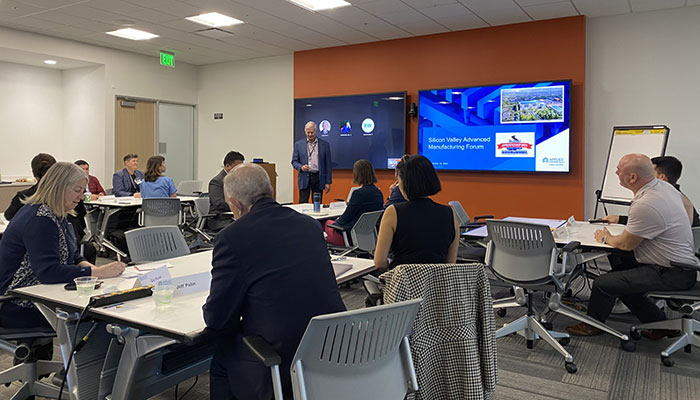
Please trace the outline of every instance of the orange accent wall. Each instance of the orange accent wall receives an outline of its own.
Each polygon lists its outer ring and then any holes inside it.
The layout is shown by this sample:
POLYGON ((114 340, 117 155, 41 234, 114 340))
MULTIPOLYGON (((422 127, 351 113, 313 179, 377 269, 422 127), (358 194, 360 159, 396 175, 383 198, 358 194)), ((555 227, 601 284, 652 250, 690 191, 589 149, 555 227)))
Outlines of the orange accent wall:
MULTIPOLYGON (((294 56, 294 97, 299 98, 407 90, 407 104, 418 101, 418 90, 450 87, 551 80, 571 79, 571 172, 566 174, 439 172, 443 190, 433 198, 442 203, 459 199, 470 215, 492 214, 497 217, 516 216, 564 218, 574 214, 578 220, 583 217, 584 157, 585 17, 573 17, 354 45, 296 52, 294 56)), ((352 183, 352 171, 334 170, 331 194, 324 196, 324 203, 334 198, 345 198, 352 183)), ((410 153, 417 153, 417 118, 408 118, 407 146, 410 153)), ((387 197, 393 178, 393 171, 378 171, 379 187, 387 197)), ((294 182, 296 202, 298 198, 295 172, 294 182)))

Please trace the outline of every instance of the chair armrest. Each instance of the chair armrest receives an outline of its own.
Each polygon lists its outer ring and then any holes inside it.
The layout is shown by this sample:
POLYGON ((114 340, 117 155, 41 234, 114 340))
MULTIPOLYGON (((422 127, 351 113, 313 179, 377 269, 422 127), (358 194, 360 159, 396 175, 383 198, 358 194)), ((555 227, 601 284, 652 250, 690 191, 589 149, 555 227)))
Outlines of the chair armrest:
POLYGON ((335 224, 328 224, 327 226, 331 228, 340 232, 344 232, 347 230, 335 224))
POLYGON ((281 364, 281 356, 272 348, 273 347, 260 336, 248 336, 243 338, 243 342, 255 357, 259 359, 267 368, 281 364))
POLYGON ((0 295, 0 304, 11 300, 16 299, 16 298, 10 295, 0 295))
POLYGON ((572 241, 568 243, 562 248, 563 253, 564 252, 566 252, 568 253, 572 252, 577 249, 581 247, 581 245, 580 241, 572 241))
POLYGON ((460 225, 460 229, 465 229, 469 230, 479 228, 484 226, 485 225, 485 221, 484 223, 479 223, 469 222, 471 223, 467 223, 460 225))
POLYGON ((694 270, 700 272, 700 266, 692 264, 683 263, 672 261, 671 261, 670 265, 674 267, 675 267, 694 270))
POLYGON ((485 219, 492 219, 495 217, 492 215, 484 215, 480 216, 477 216, 473 218, 473 222, 477 222, 478 220, 485 219))

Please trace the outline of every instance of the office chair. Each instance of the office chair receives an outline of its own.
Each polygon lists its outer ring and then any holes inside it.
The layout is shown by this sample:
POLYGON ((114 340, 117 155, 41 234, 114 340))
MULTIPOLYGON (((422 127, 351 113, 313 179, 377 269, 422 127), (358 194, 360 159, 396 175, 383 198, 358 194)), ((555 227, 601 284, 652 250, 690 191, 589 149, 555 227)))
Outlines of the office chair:
POLYGON ((178 184, 177 191, 178 196, 198 196, 202 191, 202 187, 203 185, 202 181, 196 180, 183 180, 178 184))
POLYGON ((488 235, 491 239, 487 247, 486 264, 496 278, 515 287, 515 297, 494 301, 494 308, 521 306, 527 306, 527 314, 499 329, 496 333, 496 338, 518 332, 527 339, 527 348, 532 348, 535 339, 543 339, 565 358, 565 366, 568 373, 575 373, 577 369, 572 356, 563 347, 570 339, 568 334, 546 330, 540 321, 545 312, 552 311, 596 327, 620 339, 622 348, 627 351, 634 351, 635 343, 629 337, 608 326, 561 303, 561 295, 568 290, 568 283, 584 273, 582 261, 590 261, 590 257, 585 258, 577 251, 580 246, 580 242, 570 242, 562 250, 557 249, 551 230, 548 226, 511 221, 495 220, 487 220, 488 235), (545 292, 549 297, 547 307, 542 313, 536 310, 533 300, 534 291, 545 292), (559 256, 562 256, 562 263, 557 262, 559 256))
POLYGON ((180 199, 176 198, 149 198, 143 199, 139 215, 139 226, 161 226, 168 225, 179 226, 183 224, 184 220, 180 199))
MULTIPOLYGON (((47 328, 17 329, 0 328, 0 348, 14 355, 15 359, 20 363, 0 373, 0 384, 8 385, 13 382, 18 381, 22 382, 22 386, 11 399, 23 400, 39 396, 53 398, 58 398, 60 388, 50 384, 40 381, 41 377, 59 371, 63 366, 62 361, 36 360, 31 346, 26 343, 40 339, 51 341, 57 334, 49 326, 47 328)), ((0 296, 0 308, 3 303, 12 300, 13 296, 0 296)), ((64 392, 62 397, 68 398, 68 393, 64 392)))
POLYGON ((349 233, 352 240, 352 247, 348 237, 348 231, 334 224, 329 224, 330 227, 341 232, 347 249, 339 255, 345 255, 357 250, 367 253, 373 254, 376 246, 377 236, 377 222, 383 213, 383 210, 369 212, 363 213, 350 230, 349 233))
POLYGON ((186 242, 182 233, 177 226, 153 226, 134 229, 124 233, 132 262, 137 263, 143 262, 158 261, 166 259, 190 254, 190 250, 186 242))
MULTIPOLYGON (((631 327, 630 336, 637 341, 641 336, 641 330, 650 329, 658 329, 677 330, 681 331, 681 336, 660 353, 661 360, 664 365, 669 367, 674 365, 674 361, 670 356, 683 347, 685 352, 690 353, 693 346, 700 347, 700 335, 696 332, 700 332, 700 321, 694 319, 693 314, 700 310, 700 281, 696 281, 694 287, 684 291, 655 291, 647 293, 649 297, 666 300, 668 305, 671 301, 680 304, 678 311, 683 315, 679 318, 637 325, 631 327)), ((700 227, 692 228, 695 248, 697 258, 700 258, 700 253, 697 252, 700 245, 700 227)), ((696 265, 671 262, 671 266, 691 269, 700 272, 700 266, 696 265)))
MULTIPOLYGON (((322 399, 347 400, 373 399, 402 400, 406 395, 418 389, 408 338, 422 298, 389 305, 324 315, 312 318, 302 338, 291 365, 291 379, 296 400, 318 400, 322 399)), ((242 339, 255 357, 271 369, 275 400, 283 400, 279 366, 282 360, 272 347, 261 336, 247 336, 242 339)))
POLYGON ((409 337, 419 388, 415 395, 415 400, 432 399, 465 399, 478 400, 491 398, 496 387, 498 371, 494 320, 490 287, 483 263, 465 264, 409 264, 401 265, 381 275, 380 279, 386 281, 384 292, 384 304, 390 304, 419 297, 423 299, 413 326, 413 331, 409 337))
POLYGON ((194 219, 188 222, 183 226, 184 230, 194 234, 194 240, 189 244, 190 249, 193 249, 201 247, 212 247, 213 238, 214 235, 205 231, 205 225, 208 219, 214 217, 216 214, 209 214, 210 206, 209 197, 200 197, 194 200, 194 219))
MULTIPOLYGON (((460 238, 460 244, 458 250, 458 260, 461 262, 478 262, 483 263, 484 261, 486 251, 484 246, 479 241, 471 241, 460 238)), ((484 225, 487 218, 494 218, 490 215, 478 216, 471 220, 459 201, 450 201, 448 204, 452 207, 460 223, 460 234, 484 225)))

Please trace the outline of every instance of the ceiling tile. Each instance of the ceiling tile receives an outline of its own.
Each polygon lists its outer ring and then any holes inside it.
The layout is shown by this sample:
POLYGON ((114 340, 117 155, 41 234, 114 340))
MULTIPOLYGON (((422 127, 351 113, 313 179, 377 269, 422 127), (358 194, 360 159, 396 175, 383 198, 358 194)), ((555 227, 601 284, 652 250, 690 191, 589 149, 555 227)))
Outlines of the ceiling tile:
POLYGON ((329 22, 307 26, 307 28, 350 43, 357 43, 357 41, 373 41, 377 39, 372 36, 344 24, 329 20, 329 22))
POLYGON ((0 1, 0 15, 10 16, 8 15, 16 16, 20 16, 29 15, 38 12, 42 11, 42 8, 30 5, 9 0, 0 1))
POLYGON ((135 4, 140 6, 172 15, 182 18, 198 15, 207 12, 205 9, 181 2, 182 1, 170 0, 149 0, 145 1, 141 0, 125 0, 130 3, 135 4))
POLYGON ((630 0, 630 4, 633 12, 642 12, 658 10, 663 9, 683 7, 687 0, 630 0))
POLYGON ((416 36, 434 34, 448 32, 449 29, 431 20, 426 20, 422 22, 414 22, 401 27, 405 30, 416 36))
POLYGON ((531 18, 527 16, 519 6, 512 0, 460 0, 468 9, 491 25, 500 25, 531 21, 531 18))
POLYGON ((455 3, 453 4, 448 4, 441 6, 426 8, 421 9, 420 12, 430 18, 454 17, 465 16, 471 16, 476 17, 475 15, 460 3, 455 3))
POLYGON ((60 9, 60 13, 72 16, 75 16, 94 21, 105 23, 111 23, 116 20, 124 19, 123 15, 112 13, 114 12, 105 11, 90 7, 83 4, 74 4, 60 9))
POLYGON ((28 26, 50 30, 56 28, 66 26, 62 24, 53 22, 30 16, 20 17, 15 19, 14 22, 19 23, 23 25, 28 26))
POLYGON ((28 5, 38 7, 44 9, 52 9, 71 4, 71 1, 61 0, 13 0, 14 2, 28 5))
POLYGON ((488 27, 489 26, 486 22, 474 15, 469 16, 448 16, 436 18, 436 21, 442 25, 453 31, 457 31, 480 28, 488 27))
POLYGON ((393 13, 403 11, 409 11, 413 8, 404 2, 400 0, 378 0, 373 2, 359 5, 356 7, 374 15, 380 15, 388 13, 393 13))
POLYGON ((441 6, 458 3, 458 0, 401 0, 405 3, 413 8, 422 9, 441 6))
POLYGON ((578 15, 577 11, 569 1, 563 1, 561 2, 530 6, 524 7, 525 11, 535 20, 542 20, 565 17, 578 15))
MULTIPOLYGON (((563 0, 514 0, 516 3, 522 7, 527 7, 535 5, 541 5, 545 4, 561 2, 563 0)), ((569 0, 565 0, 569 2, 571 1, 569 0)))
POLYGON ((628 1, 626 0, 572 0, 576 9, 578 9, 580 13, 590 17, 606 16, 611 15, 623 14, 631 12, 628 1))

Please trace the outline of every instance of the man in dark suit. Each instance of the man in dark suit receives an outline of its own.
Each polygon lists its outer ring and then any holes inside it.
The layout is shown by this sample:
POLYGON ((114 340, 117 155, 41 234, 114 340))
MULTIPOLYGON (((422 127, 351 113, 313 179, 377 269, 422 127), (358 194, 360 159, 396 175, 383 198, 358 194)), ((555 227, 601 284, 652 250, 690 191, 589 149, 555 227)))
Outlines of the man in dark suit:
POLYGON ((208 190, 210 205, 209 213, 218 215, 207 220, 207 227, 214 231, 219 231, 229 224, 233 219, 228 215, 221 215, 221 213, 231 212, 225 198, 223 186, 225 178, 229 171, 239 164, 245 161, 244 155, 236 151, 229 151, 226 155, 223 162, 224 167, 218 174, 211 179, 208 186, 208 190))
POLYGON ((113 184, 113 195, 117 197, 125 197, 129 196, 140 197, 140 185, 144 178, 144 173, 138 170, 138 154, 128 154, 123 157, 125 168, 114 173, 112 178, 113 184))
POLYGON ((323 189, 327 194, 330 190, 332 179, 332 166, 330 146, 328 142, 317 138, 317 131, 315 122, 310 121, 305 124, 305 132, 306 138, 295 142, 292 163, 293 166, 298 172, 299 203, 308 203, 310 193, 320 193, 322 200, 323 189))
POLYGON ((280 367, 284 392, 291 395, 290 364, 309 321, 313 316, 346 310, 339 294, 325 241, 319 224, 311 218, 279 204, 272 199, 272 188, 267 174, 263 168, 254 164, 241 164, 232 169, 224 181, 224 193, 236 220, 217 235, 215 242, 210 294, 203 308, 205 321, 218 349, 213 358, 210 369, 210 398, 215 399, 269 399, 273 397, 270 371, 249 352, 242 342, 242 336, 261 335, 281 355, 282 363, 280 367))

